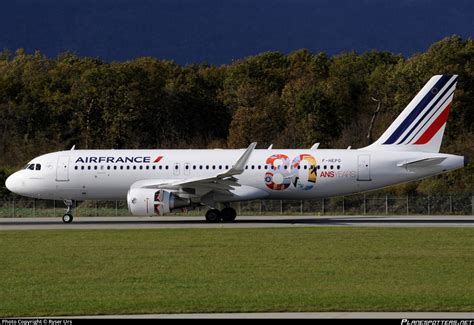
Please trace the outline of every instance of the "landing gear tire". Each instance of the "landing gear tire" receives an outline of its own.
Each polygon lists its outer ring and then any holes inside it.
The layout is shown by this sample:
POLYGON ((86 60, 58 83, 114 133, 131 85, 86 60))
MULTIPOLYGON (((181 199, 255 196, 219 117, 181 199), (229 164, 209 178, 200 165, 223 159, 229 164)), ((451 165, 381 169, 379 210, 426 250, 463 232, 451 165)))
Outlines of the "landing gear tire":
POLYGON ((65 223, 71 223, 73 220, 73 215, 68 213, 67 213, 63 215, 62 220, 65 223))
POLYGON ((230 207, 225 207, 221 212, 221 217, 224 222, 233 222, 236 218, 236 210, 230 207))
POLYGON ((211 209, 207 211, 205 217, 207 222, 212 223, 216 223, 220 221, 221 219, 221 213, 219 210, 215 209, 211 209))
POLYGON ((62 220, 65 223, 71 223, 73 220, 72 210, 74 205, 72 200, 64 200, 64 202, 66 206, 66 213, 63 215, 62 220))

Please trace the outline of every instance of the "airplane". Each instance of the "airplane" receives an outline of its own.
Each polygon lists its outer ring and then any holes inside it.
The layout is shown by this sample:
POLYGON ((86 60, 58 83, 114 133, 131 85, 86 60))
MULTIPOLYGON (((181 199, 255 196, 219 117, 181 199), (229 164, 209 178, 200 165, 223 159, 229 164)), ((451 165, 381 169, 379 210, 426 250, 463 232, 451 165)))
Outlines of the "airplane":
POLYGON ((17 194, 38 199, 63 200, 67 209, 62 219, 65 224, 73 221, 73 202, 85 200, 126 200, 131 215, 142 216, 161 215, 182 209, 190 210, 199 206, 209 207, 205 215, 207 222, 233 222, 237 212, 229 205, 233 202, 253 200, 311 199, 345 195, 379 189, 393 185, 416 180, 461 168, 467 164, 465 157, 439 152, 458 77, 457 75, 436 75, 429 80, 378 140, 366 147, 358 149, 318 149, 318 142, 309 149, 256 149, 256 143, 251 143, 246 149, 168 150, 81 150, 74 149, 50 153, 34 158, 22 169, 11 175, 6 181, 6 188, 17 194), (217 209, 218 202, 225 207, 221 210, 217 209))

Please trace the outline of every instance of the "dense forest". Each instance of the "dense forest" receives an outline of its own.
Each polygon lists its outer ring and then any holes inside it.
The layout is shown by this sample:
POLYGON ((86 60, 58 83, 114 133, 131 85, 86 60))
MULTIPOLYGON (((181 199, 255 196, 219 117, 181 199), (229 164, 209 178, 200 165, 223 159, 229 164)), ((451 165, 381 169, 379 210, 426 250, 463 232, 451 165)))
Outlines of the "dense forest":
MULTIPOLYGON (((321 143, 320 148, 358 148, 366 145, 381 134, 433 74, 459 74, 458 83, 441 150, 446 153, 461 154, 474 158, 474 40, 452 36, 435 43, 425 52, 406 58, 401 55, 386 52, 342 53, 331 57, 324 53, 312 53, 302 48, 287 55, 277 52, 267 52, 238 60, 228 65, 197 64, 182 66, 170 61, 144 57, 124 62, 105 62, 97 58, 81 57, 67 52, 51 59, 40 53, 28 54, 21 48, 14 53, 6 50, 0 53, 0 175, 2 186, 5 177, 36 156, 48 152, 68 149, 74 145, 79 148, 241 148, 256 140, 260 149, 272 144, 277 148, 307 148, 317 141, 321 143), (379 106, 380 110, 374 122, 372 132, 368 135, 372 117, 379 106)), ((474 192, 474 169, 471 165, 461 170, 415 183, 391 188, 396 193, 474 192)))

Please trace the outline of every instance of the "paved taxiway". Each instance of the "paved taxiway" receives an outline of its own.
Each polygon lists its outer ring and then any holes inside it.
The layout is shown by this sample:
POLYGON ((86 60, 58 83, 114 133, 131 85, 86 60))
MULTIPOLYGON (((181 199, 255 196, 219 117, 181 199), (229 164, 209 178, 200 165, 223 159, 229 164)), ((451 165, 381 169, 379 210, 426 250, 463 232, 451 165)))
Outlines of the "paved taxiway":
POLYGON ((71 225, 62 223, 61 218, 0 218, 0 230, 24 230, 47 229, 140 229, 161 228, 165 229, 174 228, 271 228, 294 227, 327 227, 332 226, 345 227, 464 227, 474 227, 474 216, 438 215, 440 216, 327 216, 323 217, 317 216, 242 216, 232 223, 207 223, 203 217, 85 217, 76 217, 71 225))

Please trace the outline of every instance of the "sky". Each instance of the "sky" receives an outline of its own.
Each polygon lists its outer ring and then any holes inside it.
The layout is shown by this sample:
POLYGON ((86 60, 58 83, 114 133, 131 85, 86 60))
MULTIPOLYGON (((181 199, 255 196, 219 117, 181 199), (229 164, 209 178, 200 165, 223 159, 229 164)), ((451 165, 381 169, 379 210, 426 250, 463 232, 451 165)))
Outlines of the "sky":
POLYGON ((426 51, 431 44, 445 37, 456 34, 466 39, 474 35, 474 1, 470 0, 139 0, 4 0, 0 13, 0 49, 16 50, 23 47, 29 54, 37 50, 53 58, 63 52, 72 52, 82 56, 97 57, 106 61, 123 61, 143 56, 172 60, 184 65, 194 63, 228 64, 235 60, 266 51, 277 51, 288 53, 303 48, 316 52, 324 51, 330 55, 354 50, 360 53, 374 49, 393 52, 409 56, 414 53, 426 51))

